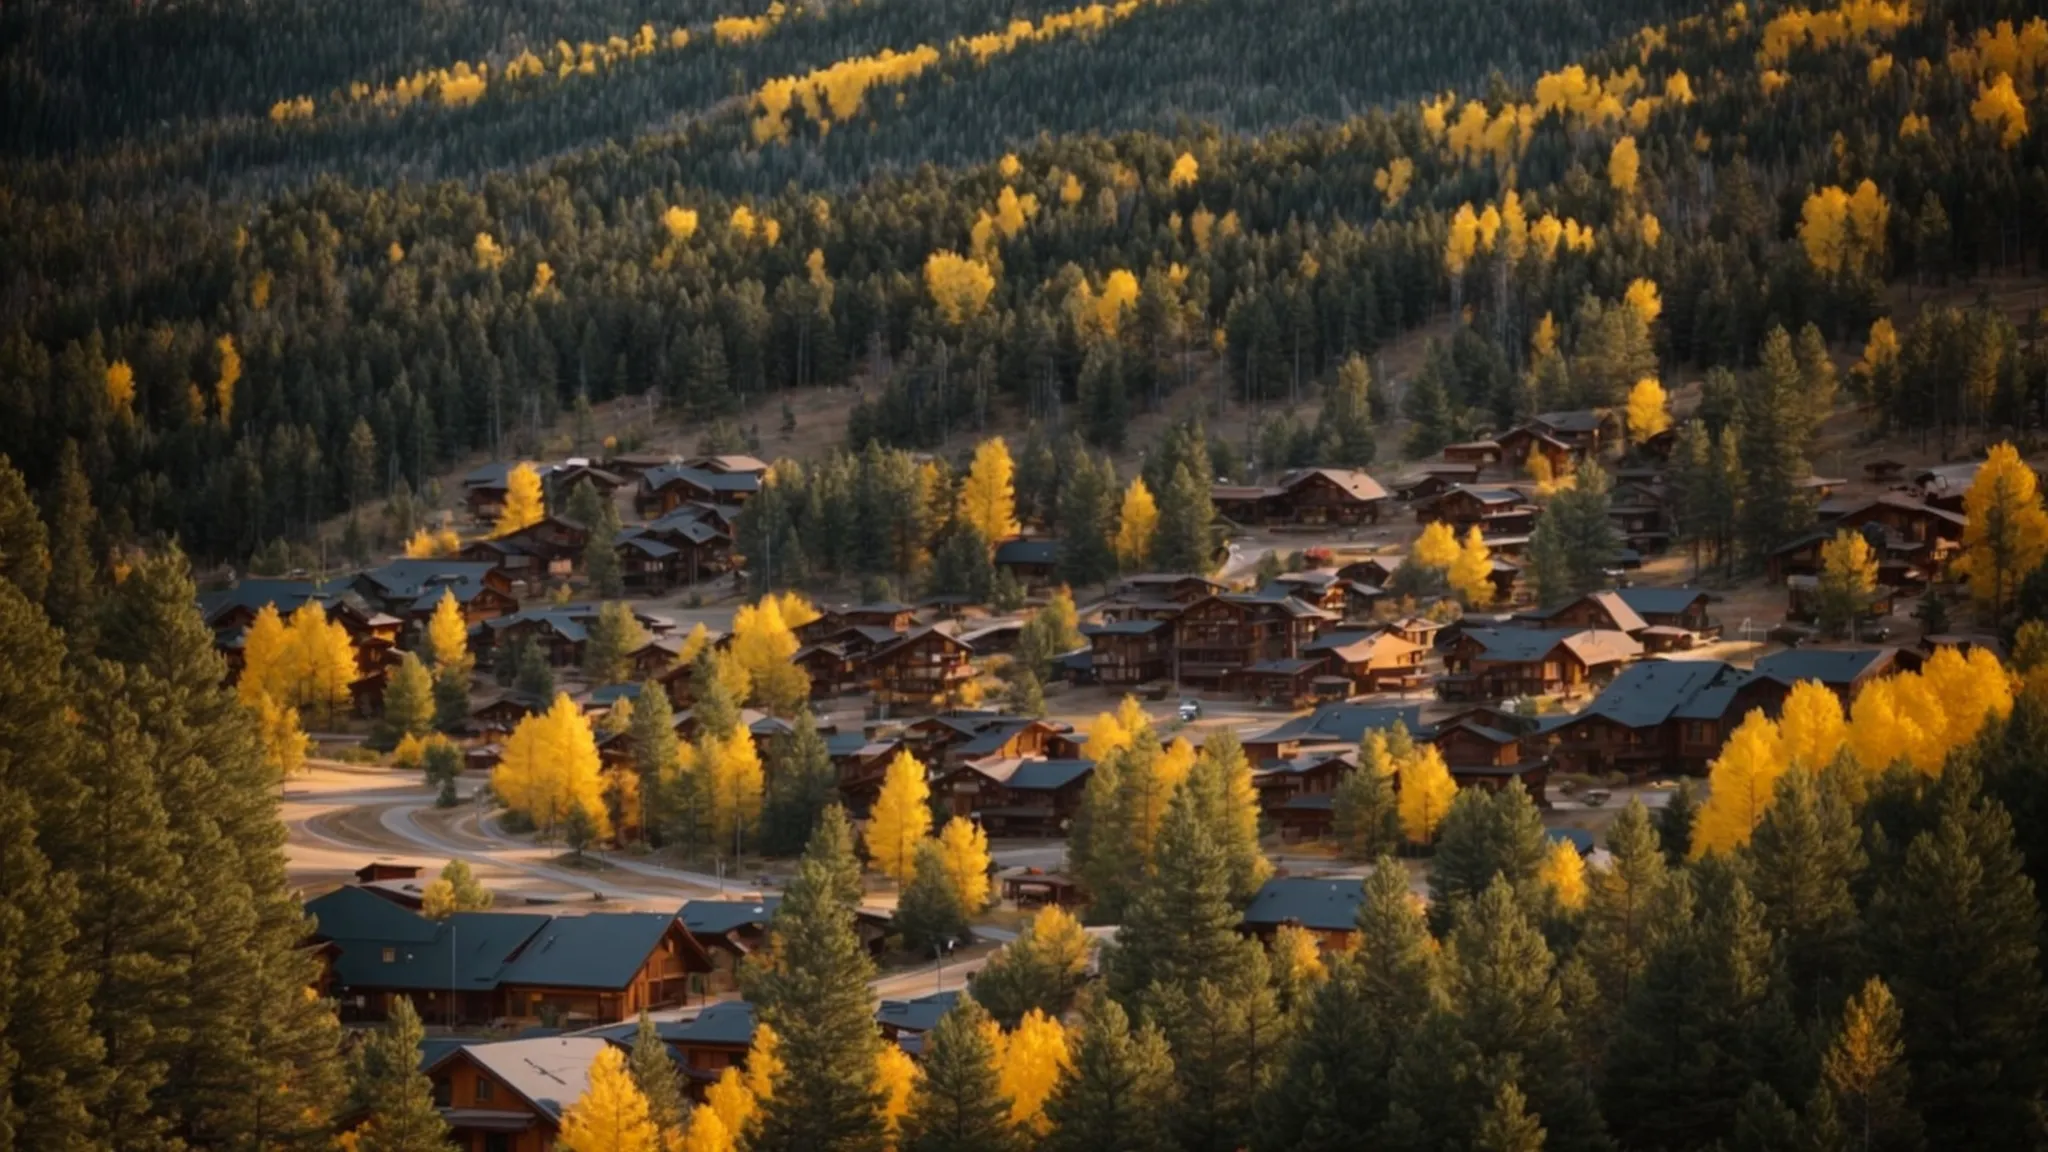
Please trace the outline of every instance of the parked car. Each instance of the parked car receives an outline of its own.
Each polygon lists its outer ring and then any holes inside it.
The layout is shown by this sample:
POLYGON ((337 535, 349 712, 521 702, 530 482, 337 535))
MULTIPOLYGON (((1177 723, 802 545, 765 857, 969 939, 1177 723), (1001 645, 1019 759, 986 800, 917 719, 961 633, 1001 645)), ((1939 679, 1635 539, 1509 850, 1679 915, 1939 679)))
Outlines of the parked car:
POLYGON ((1202 706, 1199 700, 1191 699, 1182 699, 1178 706, 1178 717, 1183 722, 1190 722, 1200 719, 1202 715, 1202 706))

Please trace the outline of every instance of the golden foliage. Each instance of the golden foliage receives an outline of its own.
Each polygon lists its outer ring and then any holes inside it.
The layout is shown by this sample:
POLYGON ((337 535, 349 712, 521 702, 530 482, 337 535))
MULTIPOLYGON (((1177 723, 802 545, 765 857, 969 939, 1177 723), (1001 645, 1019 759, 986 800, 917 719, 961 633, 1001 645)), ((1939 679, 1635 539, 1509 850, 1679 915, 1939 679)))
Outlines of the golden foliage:
POLYGON ((608 1044, 601 1048, 589 1068, 587 1089, 562 1114, 558 1145, 567 1152, 662 1152, 661 1135, 649 1114, 648 1104, 632 1077, 622 1048, 608 1044))
POLYGON ((909 1107, 911 1096, 923 1072, 914 1060, 898 1044, 883 1044, 876 1051, 875 1085, 883 1095, 882 1114, 888 1133, 887 1147, 895 1149, 899 1124, 909 1107))
POLYGON ((868 853, 876 868, 899 884, 907 884, 913 870, 917 847, 930 831, 929 789, 924 765, 904 749, 898 752, 886 768, 882 788, 873 806, 865 834, 868 853))
POLYGON ((1418 844, 1431 842, 1458 789, 1441 755, 1434 746, 1424 745, 1399 770, 1398 812, 1404 833, 1409 841, 1418 844))
POLYGON ((461 549, 461 539, 453 529, 448 527, 433 529, 422 526, 404 544, 404 553, 409 558, 432 558, 456 555, 461 549))
POLYGON ((982 312, 993 293, 995 281, 989 266, 981 261, 962 257, 948 249, 930 254, 923 269, 926 287, 937 309, 949 324, 959 326, 982 312))
POLYGON ((1980 86, 1979 94, 1971 106, 1972 119, 1999 132, 2000 148, 2007 150, 2015 148, 2028 132, 2027 115, 2025 105, 2016 91, 2011 76, 2001 73, 1993 82, 1980 86))
POLYGON ((1975 738, 1985 721, 2007 715, 2013 703, 2012 678, 1995 656, 1980 647, 1964 658, 1955 648, 1939 648, 1917 673, 1902 674, 1865 685, 1851 708, 1849 743, 1853 754, 1867 772, 1875 774, 1902 760, 1926 775, 1939 775, 1950 752, 1975 738))
POLYGON ((492 271, 502 266, 506 258, 506 253, 489 233, 479 231, 475 236, 473 243, 473 253, 479 268, 492 271))
POLYGON ((467 669, 470 663, 467 640, 467 625, 452 591, 445 591, 437 603, 426 627, 426 641, 436 667, 467 669))
POLYGON ((1825 187, 1810 195, 1803 204, 1798 236, 1811 264, 1818 270, 1829 273, 1858 271, 1875 263, 1884 254, 1890 205, 1871 180, 1863 180, 1852 194, 1836 186, 1825 187))
POLYGON ((1645 246, 1652 249, 1656 248, 1660 242, 1662 230, 1660 222, 1656 216, 1645 211, 1638 218, 1638 233, 1645 246))
POLYGON ((1809 48, 1816 51, 1835 46, 1888 38, 1913 20, 1915 15, 1911 2, 1891 3, 1887 0, 1846 0, 1838 8, 1815 11, 1798 6, 1784 11, 1765 24, 1757 60, 1762 64, 1785 63, 1796 49, 1809 48))
POLYGON ((1633 196, 1637 185, 1640 166, 1640 157, 1634 136, 1623 136, 1614 145, 1610 153, 1608 168, 1609 185, 1625 196, 1633 196))
POLYGON ((223 334, 214 342, 219 364, 219 370, 214 390, 216 404, 221 424, 226 425, 230 423, 234 404, 236 387, 242 375, 242 361, 232 336, 223 334))
POLYGON ((1654 323, 1661 314, 1662 306, 1659 290, 1655 282, 1646 278, 1635 278, 1628 286, 1624 295, 1624 302, 1639 315, 1646 327, 1654 323))
POLYGON ((607 818, 602 796, 601 769, 593 732, 587 719, 565 693, 558 693, 549 711, 524 717, 504 743, 500 762, 493 770, 491 784, 494 793, 510 810, 523 814, 546 833, 552 831, 573 807, 581 807, 604 833, 607 818))
POLYGON ((133 370, 125 360, 117 360, 108 365, 105 375, 105 393, 110 409, 118 415, 125 416, 131 414, 135 390, 133 370))
MULTIPOLYGON (((696 1116, 707 1113, 716 1117, 722 1127, 729 1133, 735 1135, 744 1131, 747 1123, 758 1110, 759 1104, 754 1095, 747 1087, 741 1069, 736 1066, 726 1066, 706 1092, 704 1105, 692 1111, 693 1123, 696 1116)), ((756 1027, 756 1044, 759 1040, 760 1026, 756 1027)))
MULTIPOLYGON (((735 1152, 736 1146, 733 1133, 726 1127, 717 1110, 708 1105, 690 1111, 680 1152, 735 1152)), ((716 1083, 706 1092, 716 1091, 720 1085, 716 1083)))
POLYGON ((1414 172, 1414 162, 1407 157, 1394 157, 1389 160, 1386 166, 1377 169, 1374 176, 1374 187, 1382 194, 1385 207, 1390 208, 1403 199, 1413 180, 1414 172))
POLYGON ((706 733, 700 735, 696 759, 706 778, 710 800, 712 833, 715 843, 722 845, 734 843, 735 839, 758 824, 763 802, 764 769, 752 734, 743 727, 723 736, 706 733))
POLYGON ((521 462, 508 472, 506 496, 492 533, 494 538, 503 537, 540 522, 547 515, 539 475, 531 465, 521 462))
POLYGON ((998 170, 1005 180, 1014 180, 1022 173, 1022 166, 1015 153, 1007 153, 998 161, 998 170))
POLYGON ((1639 443, 1666 431, 1671 425, 1666 391, 1654 377, 1644 377, 1633 386, 1627 397, 1625 414, 1629 434, 1639 443))
POLYGON ((805 114, 825 128, 834 122, 848 122, 861 108, 869 88, 885 85, 900 85, 938 64, 941 57, 937 49, 922 45, 901 54, 886 48, 876 54, 851 57, 797 77, 782 77, 766 81, 756 93, 753 135, 758 143, 786 140, 790 129, 786 116, 793 102, 801 105, 805 114))
POLYGON ((975 528, 990 545, 1016 536, 1020 529, 1015 515, 1014 464, 1002 437, 993 437, 979 443, 959 494, 958 514, 962 522, 975 528))
POLYGON ((2048 511, 2044 511, 2037 476, 2010 442, 2001 442, 1991 448, 1964 498, 1963 566, 1975 599, 1995 612, 2003 612, 2021 580, 2048 558, 2048 511))
POLYGON ((256 718, 258 736, 265 764, 280 778, 290 777, 302 770, 311 741, 301 727, 298 710, 266 694, 258 693, 251 706, 256 718))
POLYGON ((1574 845, 1561 840, 1553 843, 1540 866, 1537 875, 1538 881, 1546 888, 1561 907, 1576 911, 1584 906, 1588 891, 1583 859, 1574 845))
POLYGON ((1454 213, 1449 226, 1444 255, 1444 264, 1447 272, 1454 278, 1462 275, 1480 249, 1480 233, 1478 217, 1468 201, 1461 205, 1454 213))
POLYGON ((1682 70, 1675 72, 1666 79, 1664 99, 1683 105, 1690 105, 1696 100, 1689 76, 1682 70))
POLYGON ((1696 817, 1690 854, 1696 859, 1711 853, 1731 851, 1747 843, 1772 800, 1774 786, 1786 767, 1779 729, 1761 710, 1752 710, 1730 736, 1709 770, 1709 794, 1696 817))
POLYGON ((1495 587, 1491 579, 1493 566, 1490 551, 1485 544, 1478 525, 1471 525, 1456 557, 1449 566, 1447 577, 1451 589, 1466 606, 1473 608, 1484 607, 1494 599, 1495 587))
POLYGON ((778 2, 770 5, 768 9, 760 15, 751 17, 737 16, 719 17, 713 21, 713 33, 715 42, 722 46, 736 45, 765 37, 781 20, 785 12, 784 4, 778 2))
POLYGON ((1409 562, 1428 568, 1443 570, 1448 569, 1458 558, 1460 546, 1454 531, 1448 522, 1437 520, 1428 524, 1412 547, 1409 562))
POLYGON ((1199 163, 1190 152, 1183 152, 1176 158, 1169 175, 1169 186, 1176 189, 1194 186, 1199 177, 1199 163))
POLYGON ((271 106, 268 114, 271 121, 277 123, 312 119, 315 113, 315 105, 312 97, 302 96, 278 101, 271 106))
POLYGON ((1124 494, 1120 510, 1118 530, 1114 544, 1119 563, 1127 571, 1141 571, 1149 557, 1152 537, 1158 522, 1157 505, 1142 476, 1134 478, 1124 494))
POLYGON ((1781 751, 1787 766, 1817 774, 1828 767, 1847 742, 1847 726, 1840 700, 1833 690, 1815 681, 1807 680, 1795 684, 1783 704, 1777 724, 1781 751))
POLYGON ((941 860, 950 883, 968 915, 977 915, 988 905, 990 894, 989 870, 990 859, 986 835, 978 824, 956 815, 944 825, 937 838, 941 860))
POLYGON ((1558 340, 1557 326, 1552 312, 1546 311, 1538 323, 1531 337, 1531 359, 1538 360, 1556 353, 1558 340))
POLYGON ((553 284, 554 274, 551 266, 546 260, 536 264, 533 280, 529 290, 529 297, 538 298, 547 293, 553 284))
POLYGON ((1010 1122, 1036 1138, 1043 1138, 1050 1130, 1050 1122, 1044 1114, 1044 1105, 1071 1062, 1065 1030, 1060 1022, 1034 1007, 1021 1019, 1014 1030, 1007 1033, 992 1028, 999 1094, 1011 1101, 1010 1122))
POLYGON ((699 225, 699 217, 697 211, 677 206, 671 206, 664 211, 661 221, 672 240, 679 242, 687 241, 695 235, 699 225))

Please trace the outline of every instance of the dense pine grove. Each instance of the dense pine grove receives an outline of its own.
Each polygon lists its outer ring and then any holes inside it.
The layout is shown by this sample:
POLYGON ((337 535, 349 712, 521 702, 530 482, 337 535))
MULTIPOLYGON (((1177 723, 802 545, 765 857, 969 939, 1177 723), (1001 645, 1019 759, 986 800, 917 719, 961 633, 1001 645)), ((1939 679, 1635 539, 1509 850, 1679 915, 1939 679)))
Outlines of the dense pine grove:
MULTIPOLYGON (((269 565, 345 514, 351 555, 420 527, 413 502, 461 460, 543 453, 564 413, 585 450, 592 405, 622 400, 659 412, 624 438, 745 450, 795 389, 859 388, 842 450, 777 469, 736 530, 758 592, 823 580, 1004 601, 983 526, 948 510, 954 464, 911 451, 1015 425, 1017 515, 1064 538, 1057 577, 1085 589, 1131 563, 1196 570, 1214 550, 1210 480, 1306 464, 1372 464, 1375 427, 1403 418, 1408 456, 1560 406, 1628 407, 1664 372, 1703 377, 1668 473, 1678 537, 1707 565, 1746 570, 1811 525, 1814 440, 1838 393, 1944 455, 2048 422, 2048 351, 1990 305, 1892 313, 1898 296, 2046 261, 2048 25, 2013 0, 1692 9, 1674 3, 1154 0, 1074 15, 1057 3, 869 1, 728 12, 701 1, 13 4, 1 12, 0 429, 0 1150, 334 1148, 426 1152, 446 1137, 413 1059, 422 1027, 410 1008, 353 1046, 318 995, 257 718, 223 682, 188 564, 269 565), (1180 393, 1204 402, 1148 447, 1138 488, 1112 466, 1133 418, 1180 393), (1427 325, 1437 334, 1409 379, 1380 379, 1375 353, 1427 325), (1041 39, 974 41, 1031 20, 1041 39), (821 88, 776 86, 840 62, 821 88), (1114 528, 1153 517, 1135 546, 1114 528), (1312 424, 1274 413, 1320 402, 1312 424)), ((2026 620, 1978 733, 1883 769, 1839 717, 1824 756, 1773 763, 1770 803, 1753 828, 1684 795, 1655 820, 1633 804, 1606 831, 1604 867, 1555 850, 1525 792, 1463 790, 1435 815, 1427 902, 1388 856, 1367 880, 1355 950, 1321 953, 1302 931, 1263 947, 1236 929, 1263 877, 1248 763, 1234 739, 1164 744, 1135 718, 1113 716, 1069 851, 1117 936, 1091 980, 1077 923, 1039 917, 929 1040, 921 1072, 877 1036, 854 909, 861 872, 825 745, 807 716, 775 754, 763 832, 775 852, 803 854, 762 953, 740 976, 763 1025, 750 1060, 691 1109, 654 1039, 599 1063, 593 1104, 564 1127, 576 1152, 686 1149, 1813 1149, 2027 1148, 2048 1143, 2042 884, 2048 877, 2048 574, 1972 572, 1980 601, 2026 620)), ((1599 587, 1615 541, 1598 469, 1549 484, 1527 578, 1544 605, 1599 587)), ((943 938, 967 918, 937 847, 892 863, 913 935, 943 938)), ((1375 778, 1338 795, 1339 838, 1356 857, 1384 853, 1412 820, 1375 778)), ((397 743, 468 707, 410 662, 379 740, 397 743)), ((1071 599, 1023 638, 1016 704, 1042 711, 1040 676, 1074 642, 1071 599)), ((1445 766, 1402 734, 1361 748, 1364 761, 1413 764, 1404 799, 1445 766)), ((629 735, 650 761, 679 755, 657 691, 629 735)), ((553 687, 539 654, 504 651, 508 682, 553 687)), ((698 718, 739 704, 705 676, 698 718)), ((670 796, 691 836, 710 797, 670 796)))

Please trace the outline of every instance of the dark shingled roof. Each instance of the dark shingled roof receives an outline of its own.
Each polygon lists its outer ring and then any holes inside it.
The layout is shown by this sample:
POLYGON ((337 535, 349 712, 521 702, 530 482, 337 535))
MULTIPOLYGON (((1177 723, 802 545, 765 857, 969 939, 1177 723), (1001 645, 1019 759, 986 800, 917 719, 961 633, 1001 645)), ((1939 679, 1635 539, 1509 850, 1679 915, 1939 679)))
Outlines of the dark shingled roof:
POLYGON ((1296 741, 1357 744, 1368 731, 1392 728, 1396 722, 1404 724, 1412 735, 1420 735, 1426 731, 1420 720, 1420 705, 1396 706, 1374 706, 1351 702, 1339 702, 1322 705, 1308 715, 1293 718, 1273 728, 1246 738, 1248 742, 1273 743, 1296 741))
POLYGON ((943 991, 909 1000, 883 1000, 875 1015, 878 1023, 909 1032, 927 1032, 936 1027, 940 1020, 957 1002, 962 993, 954 991, 943 991))
POLYGON ((620 989, 628 985, 676 918, 666 913, 591 913, 586 915, 557 917, 549 921, 503 973, 504 983, 535 986, 620 989))
POLYGON ((1168 621, 1156 619, 1142 619, 1084 625, 1079 629, 1084 636, 1103 635, 1146 635, 1168 626, 1168 621))
POLYGON ((1804 680, 1813 680, 1829 686, 1845 686, 1865 675, 1883 669, 1896 659, 1898 649, 1886 647, 1859 649, 1792 649, 1771 654, 1759 660, 1754 667, 1757 673, 1788 685, 1804 680))
POLYGON ((1737 670, 1724 662, 1708 660, 1650 661, 1626 667, 1580 715, 1599 715, 1625 727, 1633 728, 1658 726, 1699 695, 1737 670))
POLYGON ((761 476, 748 472, 723 473, 685 466, 665 465, 643 473, 642 484, 649 491, 656 491, 671 483, 680 481, 704 491, 715 493, 754 493, 761 489, 761 476))
POLYGON ((657 1027, 663 1041, 675 1044, 721 1044, 742 1046, 751 1045, 756 1027, 755 1012, 751 1004, 741 999, 708 1004, 693 1020, 664 1022, 657 1027))
POLYGON ((685 928, 692 933, 722 934, 747 925, 766 925, 772 918, 781 901, 779 895, 745 900, 693 900, 684 904, 679 914, 685 928))
POLYGON ((1547 830, 1547 837, 1550 841, 1569 843, 1583 856, 1591 852, 1595 845, 1593 834, 1587 830, 1575 828, 1553 828, 1547 830))
POLYGON ((1658 587, 1630 587, 1616 590, 1611 593, 1640 615, 1674 615, 1682 613, 1706 593, 1698 589, 1658 587))
POLYGON ((1358 910, 1364 899, 1364 881, 1359 877, 1336 878, 1281 877, 1267 880, 1244 912, 1243 924, 1258 927, 1296 923, 1311 929, 1331 931, 1355 929, 1358 910))
POLYGON ((1094 761, 1082 759, 1047 760, 1026 760, 1019 764, 1006 783, 1012 790, 1035 791, 1054 791, 1091 772, 1094 766, 1094 761))
POLYGON ((338 941, 364 939, 419 943, 431 941, 437 933, 436 924, 409 910, 359 887, 343 887, 307 902, 304 910, 316 919, 315 935, 338 941))

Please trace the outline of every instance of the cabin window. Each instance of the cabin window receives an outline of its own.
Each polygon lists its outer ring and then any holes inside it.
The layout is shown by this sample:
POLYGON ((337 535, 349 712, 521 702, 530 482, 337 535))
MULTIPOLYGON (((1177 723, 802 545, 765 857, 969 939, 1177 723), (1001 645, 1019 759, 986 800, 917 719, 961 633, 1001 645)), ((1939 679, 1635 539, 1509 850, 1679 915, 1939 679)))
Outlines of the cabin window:
POLYGON ((490 1103, 494 1098, 495 1083, 487 1078, 479 1077, 475 1084, 474 1097, 477 1103, 490 1103))
POLYGON ((384 947, 381 953, 381 961, 387 964, 395 962, 396 956, 396 950, 392 947, 384 947))

